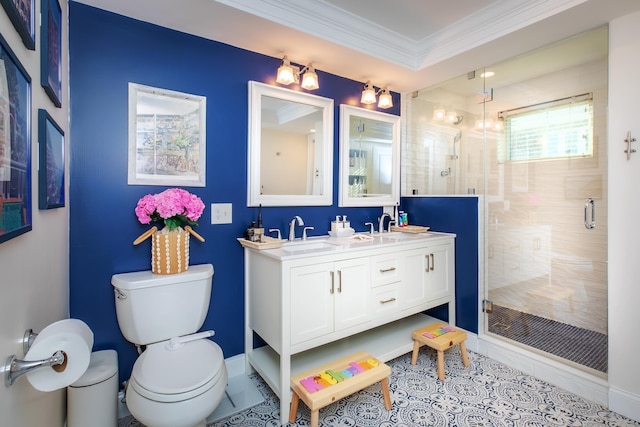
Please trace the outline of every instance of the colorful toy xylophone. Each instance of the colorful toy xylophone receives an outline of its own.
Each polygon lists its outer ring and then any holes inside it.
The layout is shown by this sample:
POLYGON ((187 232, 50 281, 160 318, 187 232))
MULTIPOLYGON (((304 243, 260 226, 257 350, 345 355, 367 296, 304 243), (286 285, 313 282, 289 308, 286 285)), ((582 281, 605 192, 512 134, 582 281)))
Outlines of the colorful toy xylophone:
POLYGON ((422 334, 424 336, 430 339, 433 339, 449 332, 455 332, 456 330, 455 328, 448 326, 446 327, 442 327, 432 333, 428 333, 426 332, 422 334))
POLYGON ((378 366, 379 362, 374 359, 367 359, 366 361, 360 362, 350 362, 348 368, 340 371, 336 371, 328 369, 314 376, 310 376, 300 380, 301 385, 310 393, 320 390, 343 381, 347 379, 372 368, 378 366))

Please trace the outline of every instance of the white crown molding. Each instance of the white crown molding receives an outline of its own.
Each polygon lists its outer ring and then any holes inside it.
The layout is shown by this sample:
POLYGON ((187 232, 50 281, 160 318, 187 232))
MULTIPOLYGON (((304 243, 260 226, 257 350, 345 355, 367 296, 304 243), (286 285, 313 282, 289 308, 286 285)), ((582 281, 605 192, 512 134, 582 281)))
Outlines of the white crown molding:
POLYGON ((589 0, 519 0, 497 1, 473 14, 458 21, 454 24, 421 40, 414 40, 392 31, 352 13, 321 0, 297 0, 293 2, 289 0, 215 0, 221 3, 268 20, 329 41, 409 69, 416 71, 450 58, 588 1, 589 0))
POLYGON ((410 69, 415 69, 416 65, 415 48, 416 41, 394 32, 326 2, 317 0, 297 0, 293 2, 285 0, 215 0, 223 4, 297 30, 364 53, 410 69))
POLYGON ((442 61, 492 41, 586 2, 587 0, 510 0, 496 3, 462 19, 454 24, 420 41, 415 54, 419 62, 416 70, 428 67, 442 61))

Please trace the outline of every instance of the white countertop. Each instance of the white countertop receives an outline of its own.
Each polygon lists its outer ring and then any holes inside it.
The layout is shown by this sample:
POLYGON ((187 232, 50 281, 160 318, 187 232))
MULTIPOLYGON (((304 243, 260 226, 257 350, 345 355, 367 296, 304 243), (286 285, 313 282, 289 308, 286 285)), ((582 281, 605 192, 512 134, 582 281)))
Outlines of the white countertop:
POLYGON ((344 253, 369 249, 374 249, 391 246, 403 246, 423 242, 427 239, 431 241, 449 239, 456 234, 435 232, 412 233, 398 232, 388 232, 372 234, 368 233, 356 233, 350 236, 343 237, 319 236, 310 237, 306 240, 284 241, 281 247, 270 249, 259 249, 247 248, 248 250, 257 251, 267 256, 281 260, 286 260, 330 254, 344 253))

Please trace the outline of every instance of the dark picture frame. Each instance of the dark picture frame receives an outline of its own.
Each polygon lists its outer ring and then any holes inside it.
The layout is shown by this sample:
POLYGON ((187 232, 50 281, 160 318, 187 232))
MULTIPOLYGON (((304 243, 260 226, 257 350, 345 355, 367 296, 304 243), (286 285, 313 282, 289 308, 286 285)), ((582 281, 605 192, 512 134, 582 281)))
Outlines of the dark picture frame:
POLYGON ((4 38, 0 34, 0 243, 4 242, 32 230, 32 195, 31 172, 31 79, 25 69, 20 63, 4 38))
POLYGON ((64 133, 62 129, 53 119, 45 109, 38 109, 38 123, 39 167, 38 173, 39 179, 39 209, 53 209, 65 206, 65 154, 64 133))
POLYGON ((25 46, 30 50, 35 50, 35 0, 0 0, 0 2, 5 10, 7 15, 11 21, 21 38, 25 46))
POLYGON ((61 40, 62 20, 61 9, 57 0, 42 0, 41 7, 41 84, 45 91, 56 107, 61 107, 62 91, 61 46, 61 40))

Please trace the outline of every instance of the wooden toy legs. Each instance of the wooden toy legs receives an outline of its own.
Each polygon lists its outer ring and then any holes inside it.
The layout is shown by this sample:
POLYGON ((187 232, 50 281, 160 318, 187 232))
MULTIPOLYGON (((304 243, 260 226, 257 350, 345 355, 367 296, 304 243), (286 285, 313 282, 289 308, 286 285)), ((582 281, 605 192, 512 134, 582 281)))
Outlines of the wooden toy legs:
POLYGON ((388 411, 392 409, 391 398, 390 399, 389 385, 388 378, 385 378, 381 380, 381 386, 383 394, 384 399, 385 407, 388 411))
POLYGON ((290 405, 289 422, 290 423, 296 422, 295 421, 295 420, 298 408, 299 401, 299 397, 294 391, 292 394, 292 400, 290 405))

